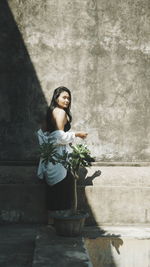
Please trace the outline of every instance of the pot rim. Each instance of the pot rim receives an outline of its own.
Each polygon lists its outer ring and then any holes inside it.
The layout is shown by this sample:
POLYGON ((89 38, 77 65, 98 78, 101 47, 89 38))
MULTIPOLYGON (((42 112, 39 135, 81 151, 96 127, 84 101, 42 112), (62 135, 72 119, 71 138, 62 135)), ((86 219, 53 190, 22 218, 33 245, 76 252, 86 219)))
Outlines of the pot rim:
POLYGON ((61 219, 65 220, 76 219, 80 219, 89 217, 89 216, 88 212, 82 211, 77 210, 77 213, 75 214, 68 214, 64 212, 65 213, 62 213, 58 214, 58 213, 53 216, 54 219, 58 219, 62 220, 61 219))

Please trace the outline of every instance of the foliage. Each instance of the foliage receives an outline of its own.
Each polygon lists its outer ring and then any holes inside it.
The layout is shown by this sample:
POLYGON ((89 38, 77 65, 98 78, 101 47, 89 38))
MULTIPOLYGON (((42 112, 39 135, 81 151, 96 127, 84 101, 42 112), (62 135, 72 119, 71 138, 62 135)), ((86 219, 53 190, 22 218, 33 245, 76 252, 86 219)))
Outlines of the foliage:
POLYGON ((58 158, 57 150, 55 145, 49 142, 48 143, 44 142, 41 146, 40 144, 40 155, 42 159, 42 160, 46 165, 48 162, 52 162, 54 164, 58 163, 57 162, 57 156, 58 158))
POLYGON ((52 162, 53 164, 60 163, 67 169, 71 171, 73 175, 74 175, 76 179, 78 176, 77 174, 80 167, 86 167, 91 166, 91 162, 95 161, 94 160, 91 156, 90 150, 88 149, 86 145, 82 144, 72 145, 71 147, 73 152, 69 153, 64 150, 62 155, 60 155, 57 153, 57 149, 55 145, 49 142, 47 143, 43 143, 40 147, 40 154, 42 158, 44 163, 52 162))
POLYGON ((68 170, 69 168, 75 177, 76 178, 78 178, 78 174, 77 174, 80 167, 86 167, 91 166, 91 162, 95 161, 94 160, 91 156, 90 150, 88 149, 86 145, 81 144, 77 144, 77 145, 72 146, 72 153, 68 154, 68 170))

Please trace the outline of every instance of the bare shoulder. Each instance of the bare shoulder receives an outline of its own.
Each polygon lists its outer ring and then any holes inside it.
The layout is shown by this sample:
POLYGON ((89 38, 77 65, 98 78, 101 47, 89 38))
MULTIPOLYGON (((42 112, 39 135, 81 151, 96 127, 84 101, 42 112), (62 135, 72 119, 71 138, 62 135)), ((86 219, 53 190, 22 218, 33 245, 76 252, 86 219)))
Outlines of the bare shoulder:
POLYGON ((64 126, 65 126, 67 120, 66 117, 67 116, 65 110, 64 110, 60 108, 56 107, 55 109, 54 107, 53 114, 52 112, 53 116, 54 122, 56 126, 56 129, 60 130, 64 130, 64 126))
POLYGON ((56 109, 55 107, 52 113, 53 113, 54 118, 59 118, 57 117, 64 119, 68 116, 67 115, 65 111, 66 110, 64 110, 60 108, 56 107, 56 109))

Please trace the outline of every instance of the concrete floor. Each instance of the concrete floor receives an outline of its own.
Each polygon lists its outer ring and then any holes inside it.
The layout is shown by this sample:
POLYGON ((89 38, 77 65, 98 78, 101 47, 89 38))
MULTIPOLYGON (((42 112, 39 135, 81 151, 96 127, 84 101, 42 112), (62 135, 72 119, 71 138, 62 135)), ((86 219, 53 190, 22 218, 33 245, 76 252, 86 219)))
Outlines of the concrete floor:
POLYGON ((99 228, 88 227, 88 229, 85 229, 84 239, 86 247, 87 247, 93 267, 150 267, 150 227, 146 226, 120 226, 116 227, 112 226, 105 226, 102 228, 106 231, 101 235, 99 228))
POLYGON ((32 266, 33 254, 35 246, 35 240, 37 232, 37 226, 35 225, 19 225, 15 224, 17 225, 1 225, 0 228, 0 267, 30 267, 32 266))
POLYGON ((83 267, 85 266, 92 267, 150 267, 150 226, 105 226, 100 228, 98 227, 85 227, 82 237, 72 238, 66 238, 57 236, 53 227, 44 225, 21 225, 0 225, 0 267, 69 267, 83 267))

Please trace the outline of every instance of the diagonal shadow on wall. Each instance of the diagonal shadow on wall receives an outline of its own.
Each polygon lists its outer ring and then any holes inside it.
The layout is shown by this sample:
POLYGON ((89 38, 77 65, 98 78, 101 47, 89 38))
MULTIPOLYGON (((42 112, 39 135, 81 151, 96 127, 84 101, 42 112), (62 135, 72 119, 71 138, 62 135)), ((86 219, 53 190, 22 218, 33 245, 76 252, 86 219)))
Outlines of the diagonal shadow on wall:
POLYGON ((32 160, 36 158, 36 142, 35 133, 40 123, 42 116, 47 104, 34 68, 20 32, 6 0, 1 0, 0 3, 0 161, 5 161, 32 160))

